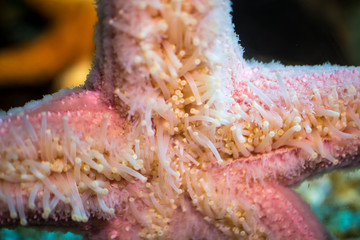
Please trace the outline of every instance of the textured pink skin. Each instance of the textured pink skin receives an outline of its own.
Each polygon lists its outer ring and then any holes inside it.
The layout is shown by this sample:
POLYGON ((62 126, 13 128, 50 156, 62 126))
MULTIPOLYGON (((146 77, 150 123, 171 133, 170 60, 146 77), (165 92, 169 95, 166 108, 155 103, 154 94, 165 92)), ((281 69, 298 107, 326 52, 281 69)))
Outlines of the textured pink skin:
MULTIPOLYGON (((360 161, 359 154, 359 141, 338 139, 334 137, 324 142, 326 149, 339 160, 339 165, 334 165, 325 158, 316 163, 305 162, 298 149, 283 148, 264 154, 260 154, 226 163, 221 166, 215 163, 207 166, 206 172, 212 176, 215 182, 221 183, 224 188, 231 188, 232 199, 236 199, 240 202, 256 205, 256 218, 267 227, 265 231, 270 239, 332 239, 312 212, 309 207, 290 187, 304 180, 331 170, 358 166, 360 161), (228 182, 220 182, 225 173, 228 182)), ((262 79, 262 84, 257 86, 264 91, 279 91, 277 84, 272 83, 266 75, 259 74, 259 72, 280 72, 291 84, 290 88, 295 88, 299 95, 310 95, 313 87, 302 83, 302 78, 317 78, 320 83, 320 91, 325 92, 330 91, 331 83, 344 84, 336 79, 345 74, 354 86, 359 87, 359 74, 358 69, 332 66, 316 67, 284 67, 278 64, 268 65, 256 64, 256 72, 252 65, 245 64, 242 78, 255 79, 262 79)), ((233 94, 236 100, 242 102, 241 93, 257 98, 248 88, 243 89, 244 85, 239 79, 234 79, 234 89, 233 94)), ((172 239, 180 233, 191 233, 193 229, 184 228, 180 231, 174 231, 172 235, 168 235, 168 239, 172 239)), ((193 223, 200 228, 207 227, 206 223, 202 219, 193 223)), ((195 210, 191 210, 186 215, 189 220, 198 214, 195 210)), ((205 231, 202 236, 197 235, 198 238, 209 238, 205 231)), ((276 102, 280 101, 278 93, 272 100, 276 102)), ((174 221, 180 216, 174 215, 174 221)))
MULTIPOLYGON (((325 143, 326 148, 331 149, 334 156, 342 156, 338 165, 334 166, 324 159, 317 164, 305 164, 303 160, 296 149, 290 149, 282 148, 266 154, 252 156, 245 159, 239 159, 221 166, 216 164, 208 165, 207 172, 221 183, 221 177, 226 173, 227 183, 222 183, 226 187, 232 190, 232 198, 255 205, 257 210, 255 214, 260 222, 264 223, 269 239, 327 239, 328 235, 309 208, 292 190, 286 187, 300 182, 305 179, 332 169, 353 166, 357 166, 359 162, 358 153, 358 140, 339 141, 334 138, 325 143), (257 181, 255 176, 265 176, 264 181, 257 181)), ((101 100, 99 92, 76 89, 68 92, 59 94, 53 99, 25 110, 34 126, 38 126, 40 121, 39 113, 46 110, 54 112, 54 117, 50 124, 51 128, 56 128, 57 124, 61 123, 61 117, 65 114, 72 116, 69 125, 79 133, 89 132, 94 128, 98 128, 101 123, 101 116, 105 113, 109 114, 110 123, 113 127, 107 138, 125 136, 128 131, 127 126, 132 125, 101 100), (89 111, 91 118, 85 118, 80 115, 76 118, 78 111, 89 111)), ((198 239, 210 239, 215 235, 214 239, 219 239, 224 236, 214 227, 210 227, 198 211, 191 206, 191 201, 185 196, 184 200, 189 207, 184 214, 179 208, 172 218, 170 230, 165 237, 169 239, 183 239, 187 236, 192 236, 198 239)), ((105 222, 94 219, 85 224, 76 223, 78 229, 84 229, 89 239, 138 239, 139 225, 126 218, 126 212, 115 218, 105 222), (131 227, 126 232, 126 226, 131 227)), ((2 136, 7 135, 9 127, 17 125, 15 117, 2 118, 1 129, 2 136)), ((141 184, 130 184, 129 186, 124 186, 129 192, 142 190, 141 184)), ((5 210, 2 214, 1 223, 15 223, 14 219, 10 221, 5 210)), ((35 213, 34 220, 28 222, 36 224, 45 224, 35 213)), ((56 225, 62 226, 58 219, 56 225)), ((62 221, 69 222, 65 217, 62 221)), ((50 220, 47 224, 53 225, 50 220)))
MULTIPOLYGON (((220 166, 216 164, 208 165, 206 171, 214 180, 229 190, 231 197, 241 203, 254 204, 257 209, 254 213, 259 222, 263 223, 266 227, 265 231, 270 239, 330 239, 325 230, 306 204, 288 187, 329 170, 347 167, 357 167, 359 163, 359 140, 340 141, 334 138, 327 140, 325 147, 335 156, 339 156, 340 164, 335 166, 325 159, 316 164, 305 164, 298 150, 283 148, 264 154, 236 160, 220 166), (258 180, 257 176, 264 176, 264 180, 258 180), (225 173, 226 182, 221 182, 225 173)), ((61 123, 62 117, 68 114, 72 115, 69 125, 79 134, 90 132, 99 127, 104 113, 108 113, 110 129, 107 139, 124 138, 131 128, 131 122, 127 121, 123 110, 116 104, 112 93, 114 89, 113 76, 113 70, 114 66, 111 39, 105 38, 99 40, 102 47, 98 49, 96 62, 84 89, 75 89, 64 93, 56 94, 54 99, 47 100, 24 109, 34 127, 39 127, 40 123, 39 114, 44 111, 54 112, 53 117, 49 121, 50 128, 56 132, 56 125, 61 123), (89 117, 85 119, 82 111, 89 111, 89 117)), ((244 69, 241 74, 241 79, 262 79, 263 84, 258 88, 268 91, 272 90, 278 91, 277 85, 267 84, 268 76, 256 73, 261 71, 279 72, 288 78, 300 94, 309 94, 312 87, 302 84, 301 79, 305 77, 318 77, 322 83, 334 81, 335 74, 343 74, 344 68, 339 67, 340 72, 331 70, 332 74, 323 75, 323 70, 316 67, 308 67, 301 70, 288 68, 285 70, 283 66, 276 64, 271 65, 253 64, 248 65, 242 58, 242 61, 234 63, 233 70, 244 69)), ((178 208, 171 220, 170 231, 165 234, 164 239, 225 239, 221 232, 204 220, 202 214, 193 207, 187 195, 183 194, 186 210, 178 208)), ((94 218, 85 224, 76 223, 77 228, 89 239, 139 239, 139 224, 128 218, 125 210, 109 220, 99 220, 94 218)), ((19 126, 20 120, 10 112, 7 116, 1 118, 0 125, 0 135, 9 136, 9 128, 19 126)), ((240 102, 244 101, 241 94, 256 97, 252 92, 244 88, 245 84, 238 79, 239 75, 234 76, 232 89, 235 100, 240 102)), ((33 224, 53 224, 61 226, 63 222, 68 222, 68 216, 60 220, 50 221, 45 223, 36 213, 29 222, 33 224)), ((137 181, 133 181, 122 187, 130 192, 139 192, 145 187, 137 181)), ((354 85, 359 84, 359 73, 350 69, 345 73, 351 78, 354 85)), ((0 222, 4 224, 8 223, 12 224, 18 221, 10 220, 6 210, 2 210, 0 216, 0 222)), ((101 29, 101 36, 110 36, 109 29, 101 29)), ((111 6, 105 4, 104 14, 111 12, 111 6)), ((323 83, 321 91, 328 91, 330 86, 323 83)), ((103 22, 110 20, 105 16, 99 16, 103 22)), ((137 206, 141 209, 142 202, 136 202, 137 206)), ((110 196, 116 190, 110 189, 110 196)), ((25 131, 19 134, 27 135, 25 131)))
MULTIPOLYGON (((30 122, 36 127, 40 128, 41 116, 41 112, 47 112, 47 126, 54 131, 62 125, 63 117, 68 115, 69 119, 69 125, 71 129, 76 129, 76 131, 86 133, 92 132, 101 126, 102 120, 104 114, 109 114, 109 118, 108 122, 111 127, 109 131, 108 137, 120 137, 125 131, 126 124, 124 119, 119 117, 117 112, 109 105, 105 104, 100 98, 100 92, 96 91, 88 91, 81 88, 77 88, 54 94, 53 98, 46 101, 34 102, 28 103, 30 104, 23 109, 19 109, 22 111, 28 116, 30 122)), ((16 128, 23 125, 21 118, 17 116, 18 109, 14 109, 9 112, 8 116, 1 118, 1 135, 3 136, 9 133, 10 127, 16 128)), ((28 133, 25 131, 16 133, 20 135, 28 133)))

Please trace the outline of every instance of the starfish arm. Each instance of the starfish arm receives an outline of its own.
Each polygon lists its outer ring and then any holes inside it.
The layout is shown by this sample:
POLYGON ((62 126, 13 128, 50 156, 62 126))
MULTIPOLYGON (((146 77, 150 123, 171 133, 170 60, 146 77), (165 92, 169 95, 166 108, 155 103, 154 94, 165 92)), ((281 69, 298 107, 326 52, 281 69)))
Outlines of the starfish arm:
POLYGON ((313 67, 307 66, 300 66, 290 67, 275 63, 269 64, 262 64, 254 62, 248 64, 241 79, 245 81, 234 81, 235 89, 233 96, 242 107, 252 114, 253 121, 260 127, 252 127, 252 132, 266 137, 264 130, 273 132, 268 147, 271 152, 259 151, 267 147, 262 143, 252 144, 260 154, 246 158, 239 159, 235 165, 242 169, 246 168, 249 173, 249 178, 260 179, 269 178, 287 185, 292 185, 312 176, 334 169, 348 167, 358 167, 359 161, 358 153, 359 143, 359 100, 360 88, 359 81, 360 77, 359 68, 326 65, 313 67))
MULTIPOLYGON (((133 99, 124 102, 134 108, 129 112, 130 116, 134 111, 143 112, 145 108, 144 99, 157 98, 155 94, 168 101, 171 93, 181 86, 180 78, 196 69, 205 69, 216 72, 216 74, 207 74, 218 78, 223 82, 223 86, 231 87, 229 75, 231 60, 236 59, 243 64, 238 64, 237 69, 241 69, 244 62, 242 58, 242 50, 238 44, 232 28, 230 14, 230 2, 223 0, 219 0, 207 2, 199 1, 177 2, 162 3, 158 0, 146 1, 117 1, 107 0, 98 2, 98 9, 99 21, 96 28, 95 40, 97 47, 93 67, 85 87, 92 89, 100 89, 106 101, 110 99, 117 105, 122 105, 118 95, 113 93, 117 89, 126 96, 144 95, 142 99, 133 99)), ((201 99, 196 99, 199 104, 201 99)))
MULTIPOLYGON (((36 216, 39 211, 44 219, 48 219, 49 215, 56 210, 68 204, 72 207, 51 215, 52 218, 67 219, 70 215, 74 221, 87 221, 91 214, 96 213, 92 210, 100 211, 99 217, 113 214, 113 209, 106 206, 104 199, 108 202, 115 190, 106 198, 107 194, 112 188, 109 182, 105 182, 99 178, 95 179, 90 174, 93 170, 108 176, 112 174, 109 164, 104 158, 105 151, 110 151, 114 157, 122 141, 120 140, 130 130, 128 121, 120 117, 114 109, 101 101, 99 92, 83 90, 81 87, 70 90, 64 90, 51 96, 46 96, 43 100, 29 103, 23 108, 12 109, 8 114, 1 117, 0 124, 0 148, 1 170, 0 193, 2 215, 10 211, 10 218, 5 217, 1 219, 3 225, 19 217, 22 225, 31 219, 25 215, 36 216), (87 202, 91 204, 92 208, 80 199, 79 191, 83 193, 88 192, 87 202)), ((125 170, 136 172, 124 166, 125 170)), ((111 180, 120 177, 112 175, 111 180)))
POLYGON ((190 172, 191 178, 196 179, 196 176, 200 176, 199 184, 190 180, 190 183, 188 187, 192 202, 203 215, 205 220, 212 224, 224 234, 227 238, 244 239, 261 239, 265 237, 268 239, 332 239, 325 229, 321 224, 317 217, 310 210, 309 206, 292 190, 287 187, 272 181, 267 181, 257 182, 252 179, 248 181, 244 175, 240 174, 238 170, 232 166, 225 167, 212 167, 206 170, 206 173, 195 171, 190 172))
POLYGON ((260 222, 265 225, 264 231, 269 239, 329 239, 333 239, 319 221, 316 215, 312 212, 310 208, 300 197, 300 196, 291 189, 274 183, 270 183, 252 187, 251 198, 254 202, 255 209, 258 209, 257 212, 260 222))

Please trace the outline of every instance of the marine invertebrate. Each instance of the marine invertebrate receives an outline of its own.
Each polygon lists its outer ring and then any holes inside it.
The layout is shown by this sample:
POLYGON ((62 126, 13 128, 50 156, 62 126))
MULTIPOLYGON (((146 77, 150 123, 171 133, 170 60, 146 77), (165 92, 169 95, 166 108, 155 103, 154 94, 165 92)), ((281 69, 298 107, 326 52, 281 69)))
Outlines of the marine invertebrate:
POLYGON ((12 110, 1 118, 0 156, 2 162, 0 192, 3 223, 35 224, 40 216, 48 222, 71 219, 87 229, 89 238, 100 239, 131 238, 208 239, 234 238, 245 239, 327 239, 327 234, 307 207, 292 190, 287 187, 326 170, 358 164, 359 104, 359 68, 333 66, 293 67, 244 61, 231 25, 229 2, 224 0, 203 1, 199 0, 179 1, 109 1, 99 1, 99 19, 96 56, 93 68, 84 87, 60 92, 39 102, 31 103, 21 109, 12 110), (106 219, 99 230, 97 218, 106 219))

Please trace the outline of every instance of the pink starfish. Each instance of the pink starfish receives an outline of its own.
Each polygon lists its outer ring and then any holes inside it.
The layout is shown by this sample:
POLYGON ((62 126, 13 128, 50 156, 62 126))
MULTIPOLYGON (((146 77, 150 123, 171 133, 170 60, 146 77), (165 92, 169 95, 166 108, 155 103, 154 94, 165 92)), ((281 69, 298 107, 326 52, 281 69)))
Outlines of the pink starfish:
POLYGON ((328 235, 309 208, 289 187, 305 179, 332 169, 358 165, 360 113, 360 74, 357 68, 333 66, 294 67, 245 61, 231 25, 229 0, 166 0, 105 0, 98 3, 97 50, 93 68, 84 87, 62 91, 41 101, 28 103, 24 108, 11 110, 0 119, 0 220, 2 225, 19 224, 73 225, 75 221, 89 239, 136 239, 140 238, 195 239, 329 239, 328 235))

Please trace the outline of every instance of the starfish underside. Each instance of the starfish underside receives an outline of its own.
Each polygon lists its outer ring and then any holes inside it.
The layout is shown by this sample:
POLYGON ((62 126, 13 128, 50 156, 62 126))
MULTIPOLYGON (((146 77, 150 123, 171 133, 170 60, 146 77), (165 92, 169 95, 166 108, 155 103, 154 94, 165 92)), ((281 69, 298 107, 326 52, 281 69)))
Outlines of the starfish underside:
POLYGON ((328 239, 328 235, 309 208, 289 187, 315 175, 332 169, 357 166, 360 128, 360 74, 358 68, 334 66, 284 66, 277 63, 265 64, 245 61, 231 24, 230 3, 225 0, 147 0, 105 0, 98 3, 97 50, 93 66, 84 87, 65 90, 19 109, 13 109, 0 118, 0 224, 63 224, 68 221, 78 222, 89 239, 135 239, 140 238, 191 239, 328 239))

